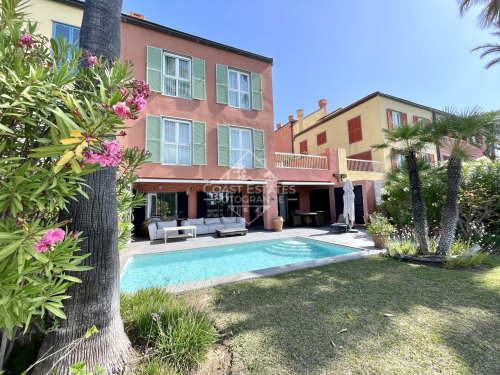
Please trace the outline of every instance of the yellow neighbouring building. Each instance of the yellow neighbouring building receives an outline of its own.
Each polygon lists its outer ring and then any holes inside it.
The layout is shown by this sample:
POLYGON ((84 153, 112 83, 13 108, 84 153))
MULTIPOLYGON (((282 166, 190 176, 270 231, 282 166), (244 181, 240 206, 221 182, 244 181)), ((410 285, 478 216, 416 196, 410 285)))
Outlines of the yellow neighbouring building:
POLYGON ((83 14, 84 1, 76 0, 31 0, 28 4, 29 6, 26 11, 30 20, 38 22, 38 28, 37 33, 42 35, 50 39, 57 35, 63 35, 72 43, 79 40, 79 35, 83 14))
MULTIPOLYGON (((371 150, 372 145, 383 142, 383 136, 382 129, 389 129, 406 121, 415 122, 423 120, 429 121, 442 112, 433 108, 418 104, 379 92, 375 92, 345 107, 326 114, 326 107, 327 101, 323 99, 319 101, 320 109, 305 117, 302 109, 297 110, 297 119, 289 115, 289 122, 282 126, 278 124, 275 134, 276 152, 305 153, 312 155, 320 155, 328 148, 336 148, 340 150, 345 150, 348 171, 355 172, 357 178, 362 177, 359 172, 365 171, 365 179, 381 179, 382 173, 388 170, 396 161, 392 161, 390 157, 390 150, 371 150), (376 162, 374 163, 362 162, 362 160, 376 162)), ((430 146, 423 155, 433 163, 440 160, 436 147, 430 146)))

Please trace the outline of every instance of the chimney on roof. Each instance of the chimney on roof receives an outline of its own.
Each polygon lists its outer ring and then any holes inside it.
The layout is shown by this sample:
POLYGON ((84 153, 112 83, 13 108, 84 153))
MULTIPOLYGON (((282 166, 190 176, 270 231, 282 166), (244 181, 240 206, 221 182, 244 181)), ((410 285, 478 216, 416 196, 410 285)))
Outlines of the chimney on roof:
POLYGON ((288 118, 289 123, 290 122, 295 121, 294 116, 295 115, 289 115, 288 118))
POLYGON ((145 20, 145 16, 142 14, 136 12, 130 11, 129 10, 129 15, 133 17, 138 19, 145 20))
POLYGON ((280 129, 282 126, 282 124, 280 123, 277 124, 277 129, 280 129))
POLYGON ((299 109, 296 111, 299 123, 299 132, 301 132, 305 129, 303 127, 304 111, 303 109, 299 109))
POLYGON ((322 99, 320 100, 319 100, 318 104, 320 108, 324 110, 324 115, 328 114, 327 113, 327 109, 326 108, 327 104, 327 100, 326 99, 322 99))

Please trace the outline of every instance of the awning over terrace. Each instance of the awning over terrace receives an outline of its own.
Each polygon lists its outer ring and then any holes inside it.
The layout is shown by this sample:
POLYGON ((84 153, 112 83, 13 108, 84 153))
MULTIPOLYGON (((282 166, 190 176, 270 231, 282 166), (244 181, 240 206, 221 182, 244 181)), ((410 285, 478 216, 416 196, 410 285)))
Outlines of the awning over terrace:
POLYGON ((303 185, 308 185, 333 186, 336 184, 331 182, 303 181, 278 181, 278 185, 296 185, 294 186, 303 185))
POLYGON ((210 180, 206 179, 202 180, 191 179, 193 180, 185 179, 140 179, 135 182, 138 183, 176 183, 183 184, 198 183, 218 185, 219 184, 244 185, 267 185, 267 181, 249 180, 210 180))

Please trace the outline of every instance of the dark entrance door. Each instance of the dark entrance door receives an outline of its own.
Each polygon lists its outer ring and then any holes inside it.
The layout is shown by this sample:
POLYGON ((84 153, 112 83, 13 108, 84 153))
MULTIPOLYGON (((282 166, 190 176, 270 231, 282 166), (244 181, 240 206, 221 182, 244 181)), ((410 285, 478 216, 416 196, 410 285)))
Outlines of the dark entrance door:
MULTIPOLYGON (((355 203, 355 224, 365 224, 364 217, 363 192, 362 186, 360 185, 354 185, 355 203)), ((335 222, 338 221, 338 217, 343 213, 344 206, 343 201, 343 196, 344 192, 342 187, 334 188, 335 206, 336 215, 335 222)))
POLYGON ((287 212, 293 212, 297 210, 300 210, 299 197, 299 192, 294 192, 296 193, 288 193, 287 196, 287 212))
POLYGON ((328 222, 331 221, 330 204, 329 189, 321 189, 317 190, 309 190, 310 210, 313 212, 320 211, 324 211, 324 220, 328 222))
POLYGON ((250 220, 250 226, 264 226, 263 217, 263 193, 249 193, 249 198, 250 220))
MULTIPOLYGON (((145 205, 143 206, 134 208, 133 211, 132 223, 134 226, 134 236, 138 237, 139 236, 144 235, 142 232, 142 223, 145 221, 146 217, 146 207, 145 205)), ((133 190, 133 194, 135 195, 137 191, 133 190)))

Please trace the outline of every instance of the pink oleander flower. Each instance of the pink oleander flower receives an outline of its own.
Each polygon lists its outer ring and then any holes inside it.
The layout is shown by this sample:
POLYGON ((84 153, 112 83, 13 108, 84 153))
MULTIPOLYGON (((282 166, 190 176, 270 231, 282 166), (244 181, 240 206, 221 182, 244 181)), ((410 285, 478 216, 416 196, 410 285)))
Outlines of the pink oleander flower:
POLYGON ((146 100, 142 97, 138 97, 134 99, 133 104, 135 105, 135 109, 137 112, 141 112, 145 109, 147 104, 146 100))
POLYGON ((29 47, 30 48, 31 48, 33 44, 32 38, 29 34, 26 34, 22 35, 20 42, 19 41, 18 45, 24 45, 29 47))
POLYGON ((65 232, 61 229, 57 228, 53 230, 50 230, 46 233, 44 237, 47 242, 51 245, 57 242, 63 241, 65 236, 65 232))
POLYGON ((110 143, 111 142, 105 141, 103 144, 103 148, 111 155, 116 155, 122 148, 116 140, 115 140, 110 143))
POLYGON ((96 56, 91 56, 88 58, 88 62, 93 65, 97 64, 98 61, 96 56))
POLYGON ((70 235, 71 238, 75 239, 79 236, 77 236, 79 232, 80 231, 75 231, 74 233, 70 235))
POLYGON ((50 246, 48 243, 42 240, 41 240, 36 244, 34 245, 35 251, 38 252, 44 252, 48 250, 49 250, 50 246))
POLYGON ((114 111, 120 118, 124 119, 128 118, 126 117, 131 114, 129 107, 123 102, 119 102, 115 105, 113 105, 113 109, 114 111))
POLYGON ((61 229, 59 228, 55 228, 57 229, 50 230, 42 237, 38 243, 34 245, 35 251, 38 252, 44 252, 50 249, 52 245, 58 242, 63 241, 65 236, 65 232, 61 229))

